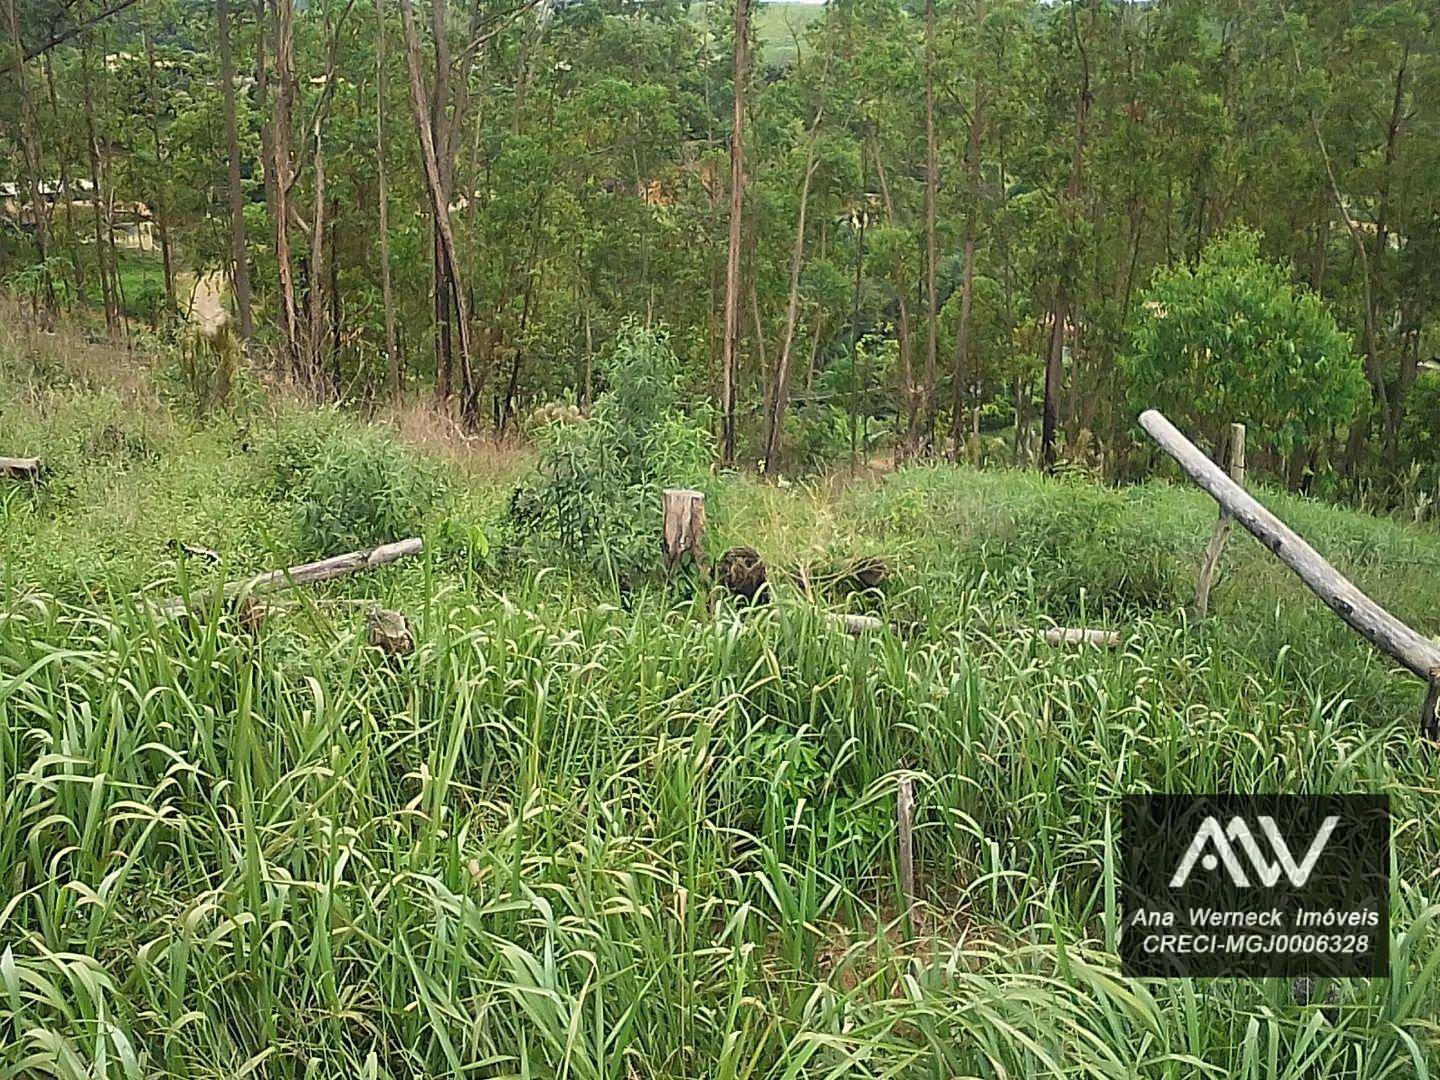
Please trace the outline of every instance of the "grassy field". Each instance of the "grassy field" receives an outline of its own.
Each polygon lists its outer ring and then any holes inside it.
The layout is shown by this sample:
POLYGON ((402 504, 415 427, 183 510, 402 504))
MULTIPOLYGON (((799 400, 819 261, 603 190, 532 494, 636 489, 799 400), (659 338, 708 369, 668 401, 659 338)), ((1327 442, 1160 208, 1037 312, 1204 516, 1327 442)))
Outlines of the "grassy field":
MULTIPOLYGON (((16 1077, 1127 1077, 1364 1078, 1425 1076, 1440 1053, 1438 758, 1414 747, 1418 687, 1365 648, 1253 541, 1233 539, 1208 623, 1192 625, 1182 612, 1215 508, 1203 495, 1161 478, 1130 490, 1014 472, 923 466, 876 478, 777 486, 718 477, 714 547, 747 542, 777 568, 880 553, 894 570, 884 595, 826 601, 919 625, 914 637, 843 635, 788 584, 768 608, 708 607, 689 591, 639 590, 622 601, 583 576, 505 556, 500 516, 524 456, 484 459, 436 443, 415 452, 451 481, 425 513, 426 557, 286 598, 258 629, 233 616, 162 621, 142 602, 302 558, 313 513, 284 469, 307 432, 360 444, 378 436, 344 416, 257 403, 239 419, 192 421, 161 394, 167 377, 82 344, 19 338, 0 344, 0 453, 42 453, 53 467, 45 489, 0 488, 0 1075, 16 1077), (1119 793, 1150 791, 1389 792, 1395 821, 1391 981, 1333 981, 1298 999, 1289 981, 1126 981, 1117 974, 1114 834, 1119 793), (913 923, 900 916, 894 809, 897 771, 916 776, 918 882, 926 901, 913 923), (1116 651, 1048 649, 1016 631, 1054 621, 1126 629, 1129 642, 1116 651), (388 659, 365 642, 368 603, 405 611, 416 630, 413 655, 388 659), (179 560, 169 540, 215 548, 225 561, 214 569, 179 560)), ((1267 491, 1264 498, 1374 595, 1430 635, 1440 631, 1440 535, 1267 491)))

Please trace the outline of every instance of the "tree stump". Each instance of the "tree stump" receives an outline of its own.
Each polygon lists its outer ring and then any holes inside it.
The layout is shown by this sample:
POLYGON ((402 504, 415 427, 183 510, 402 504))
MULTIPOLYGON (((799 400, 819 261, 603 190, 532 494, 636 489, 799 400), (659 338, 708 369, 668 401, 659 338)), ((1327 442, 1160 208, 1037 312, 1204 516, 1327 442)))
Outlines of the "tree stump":
POLYGON ((17 480, 26 479, 34 481, 39 480, 41 476, 41 461, 37 458, 18 458, 0 457, 0 476, 17 480))
POLYGON ((369 643, 378 648, 388 657, 409 656, 414 650, 414 638, 408 621, 402 613, 375 607, 366 612, 366 626, 369 643))
POLYGON ((689 489, 666 489, 663 494, 663 528, 662 545, 667 573, 672 573, 688 553, 699 569, 708 576, 709 566, 703 547, 705 523, 704 493, 689 489))
POLYGON ((733 596, 742 597, 748 601, 766 603, 770 598, 766 567, 758 552, 753 548, 741 546, 728 549, 721 557, 717 566, 717 579, 733 596))

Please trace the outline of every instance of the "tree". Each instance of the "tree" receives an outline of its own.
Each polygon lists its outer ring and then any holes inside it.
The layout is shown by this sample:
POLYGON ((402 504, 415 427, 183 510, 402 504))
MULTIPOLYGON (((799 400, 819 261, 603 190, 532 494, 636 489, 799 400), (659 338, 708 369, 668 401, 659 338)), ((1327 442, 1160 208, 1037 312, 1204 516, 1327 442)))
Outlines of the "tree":
POLYGON ((1261 257, 1259 234, 1241 227, 1207 244, 1197 266, 1161 269, 1142 303, 1143 315, 1122 365, 1134 406, 1155 407, 1220 448, 1225 426, 1232 421, 1249 424, 1252 445, 1285 455, 1319 446, 1326 434, 1351 424, 1365 396, 1365 377, 1352 343, 1318 295, 1290 281, 1288 267, 1261 257))
POLYGON ((735 0, 733 70, 733 105, 730 144, 730 192, 722 355, 721 420, 721 458, 727 464, 733 464, 736 452, 736 402, 737 356, 741 288, 740 273, 745 176, 744 149, 745 97, 749 73, 748 45, 750 0, 735 0))

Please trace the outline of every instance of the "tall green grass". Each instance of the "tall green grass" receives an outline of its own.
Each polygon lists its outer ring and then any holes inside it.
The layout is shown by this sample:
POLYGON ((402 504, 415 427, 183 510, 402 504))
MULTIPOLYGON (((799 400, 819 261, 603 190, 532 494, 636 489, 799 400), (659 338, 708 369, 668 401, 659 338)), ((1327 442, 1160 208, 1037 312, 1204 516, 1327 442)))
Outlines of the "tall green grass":
MULTIPOLYGON (((89 544, 126 542, 105 501, 30 502, 0 530, 0 1077, 1128 1077, 1365 1078, 1426 1076, 1440 1053, 1440 905, 1437 758, 1414 747, 1417 688, 1364 648, 1249 541, 1233 540, 1210 623, 1186 622, 1187 583, 1214 510, 1200 495, 1160 483, 1120 492, 1021 474, 921 468, 850 488, 730 485, 724 537, 753 543, 778 567, 840 554, 885 553, 895 571, 887 595, 846 601, 921 627, 915 637, 844 635, 788 586, 768 608, 737 608, 652 587, 620 606, 590 582, 551 568, 515 573, 441 552, 295 597, 256 631, 233 619, 160 621, 143 599, 181 585, 163 551, 132 554, 70 589, 89 544), (1299 995, 1288 981, 1122 980, 1115 955, 1118 795, 1147 791, 1389 792, 1395 820, 1391 980, 1325 982, 1299 995), (904 918, 896 863, 895 786, 902 769, 916 778, 917 918, 904 918), (1121 650, 1054 650, 1014 632, 1049 620, 1123 626, 1131 636, 1121 650), (415 623, 415 654, 388 659, 366 644, 361 612, 370 601, 405 610, 415 623)), ((1434 633, 1440 544, 1434 536, 1270 494, 1266 497, 1387 604, 1434 633)), ((227 492, 253 491, 260 465, 210 432, 183 432, 111 480, 112 499, 152 505, 136 532, 207 520, 227 492)), ((236 501, 215 544, 246 569, 294 541, 256 513, 273 501, 236 501)), ((70 473, 82 492, 101 480, 78 458, 70 473)))

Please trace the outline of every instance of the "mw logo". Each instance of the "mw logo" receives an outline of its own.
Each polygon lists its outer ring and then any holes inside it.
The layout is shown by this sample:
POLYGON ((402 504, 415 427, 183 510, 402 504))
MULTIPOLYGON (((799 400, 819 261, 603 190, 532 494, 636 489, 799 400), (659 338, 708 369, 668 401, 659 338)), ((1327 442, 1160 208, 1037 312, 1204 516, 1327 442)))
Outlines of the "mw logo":
POLYGON ((1275 856, 1273 863, 1261 849, 1245 820, 1235 815, 1224 829, 1214 815, 1205 818, 1169 881, 1170 888, 1179 888, 1188 880, 1197 861, 1207 870, 1212 871, 1222 863, 1234 884, 1242 888, 1250 887, 1252 882, 1236 853, 1236 846, 1243 852, 1257 882, 1266 887, 1275 886, 1283 872, 1291 885, 1298 888, 1306 883, 1339 820, 1338 816, 1326 816, 1303 859, 1297 865, 1286 841, 1277 828, 1273 817, 1259 815, 1256 819, 1275 856))

